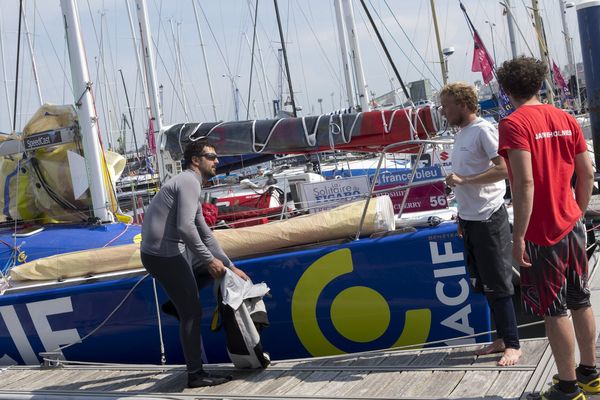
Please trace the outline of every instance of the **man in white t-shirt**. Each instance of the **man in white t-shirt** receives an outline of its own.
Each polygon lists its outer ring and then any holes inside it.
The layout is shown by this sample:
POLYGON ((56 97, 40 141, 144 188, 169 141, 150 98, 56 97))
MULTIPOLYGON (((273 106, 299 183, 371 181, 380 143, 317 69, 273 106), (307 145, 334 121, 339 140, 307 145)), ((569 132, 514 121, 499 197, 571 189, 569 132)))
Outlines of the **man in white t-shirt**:
POLYGON ((495 127, 484 119, 477 117, 478 99, 474 88, 464 83, 453 83, 444 87, 440 93, 442 111, 450 126, 458 127, 452 154, 452 173, 446 177, 447 186, 453 187, 458 205, 458 234, 464 239, 465 257, 474 290, 482 292, 486 295, 497 328, 497 338, 493 343, 475 352, 480 355, 502 352, 498 365, 507 366, 517 364, 521 354, 516 318, 512 298, 514 288, 512 283, 511 236, 506 208, 504 204, 505 182, 507 175, 507 167, 502 157, 498 155, 498 133, 495 127))

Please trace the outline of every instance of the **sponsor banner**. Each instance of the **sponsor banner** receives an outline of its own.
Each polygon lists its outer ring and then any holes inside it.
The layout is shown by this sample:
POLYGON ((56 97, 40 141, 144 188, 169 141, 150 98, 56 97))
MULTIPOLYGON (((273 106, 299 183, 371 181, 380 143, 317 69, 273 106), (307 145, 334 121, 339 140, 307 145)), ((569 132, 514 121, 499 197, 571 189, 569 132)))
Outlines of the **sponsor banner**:
MULTIPOLYGON (((382 172, 378 177, 376 184, 376 186, 387 185, 395 186, 401 184, 407 184, 410 180, 412 173, 412 169, 403 169, 392 172, 382 172)), ((413 183, 442 178, 443 176, 441 168, 439 165, 435 165, 422 168, 418 168, 415 172, 413 183)))
POLYGON ((345 178, 312 183, 304 183, 300 185, 304 206, 309 208, 311 213, 323 211, 333 208, 342 204, 363 198, 369 194, 370 188, 368 176, 364 175, 355 177, 345 178))
MULTIPOLYGON (((434 210, 447 208, 448 205, 443 182, 438 182, 429 185, 411 188, 408 198, 405 204, 403 212, 412 212, 434 210)), ((392 201, 394 208, 394 212, 398 214, 407 190, 397 189, 382 194, 388 194, 392 201)), ((392 185, 386 185, 376 186, 374 190, 383 190, 399 185, 396 184, 392 185)))

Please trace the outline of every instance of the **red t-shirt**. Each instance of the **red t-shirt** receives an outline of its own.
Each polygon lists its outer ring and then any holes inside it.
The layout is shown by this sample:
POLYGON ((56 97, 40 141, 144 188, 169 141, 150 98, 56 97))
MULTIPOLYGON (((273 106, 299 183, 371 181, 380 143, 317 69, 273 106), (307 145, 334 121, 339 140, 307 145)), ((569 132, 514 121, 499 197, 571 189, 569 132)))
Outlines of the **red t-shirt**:
POLYGON ((577 121, 569 114, 551 105, 543 104, 522 106, 499 123, 499 154, 505 158, 508 167, 509 177, 512 183, 512 172, 508 158, 507 149, 521 149, 531 153, 534 188, 533 209, 525 236, 526 240, 542 246, 549 246, 557 243, 570 231, 582 213, 576 202, 571 184, 577 154, 587 151, 586 143, 577 121))

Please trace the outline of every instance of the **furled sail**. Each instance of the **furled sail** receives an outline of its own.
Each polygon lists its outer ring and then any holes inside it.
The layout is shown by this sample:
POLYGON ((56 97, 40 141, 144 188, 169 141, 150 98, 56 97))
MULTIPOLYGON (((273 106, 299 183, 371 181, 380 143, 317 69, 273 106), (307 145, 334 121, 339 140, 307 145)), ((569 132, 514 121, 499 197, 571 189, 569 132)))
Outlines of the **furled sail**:
MULTIPOLYGON (((173 160, 181 160, 185 143, 205 136, 218 150, 219 154, 228 155, 236 155, 254 153, 275 154, 298 153, 306 153, 329 150, 380 151, 387 145, 403 141, 428 138, 436 133, 442 125, 438 107, 421 107, 374 111, 350 114, 337 114, 268 120, 258 120, 227 122, 177 124, 167 128, 163 133, 162 144, 173 160)), ((417 151, 409 146, 394 148, 394 151, 417 151)))

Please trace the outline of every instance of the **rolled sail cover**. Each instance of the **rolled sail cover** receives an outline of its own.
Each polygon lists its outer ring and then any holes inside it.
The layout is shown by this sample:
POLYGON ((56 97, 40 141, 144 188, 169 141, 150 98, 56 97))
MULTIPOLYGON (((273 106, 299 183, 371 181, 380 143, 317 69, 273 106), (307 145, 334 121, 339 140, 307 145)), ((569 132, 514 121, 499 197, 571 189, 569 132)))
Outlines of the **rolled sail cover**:
MULTIPOLYGON (((337 149, 360 151, 379 151, 389 144, 416 139, 424 139, 433 135, 439 130, 441 118, 436 107, 423 107, 392 110, 373 111, 361 113, 324 115, 295 118, 287 118, 268 120, 177 124, 167 128, 164 132, 165 148, 174 160, 181 160, 185 144, 205 136, 221 155, 239 155, 253 153, 284 154, 289 153, 306 153, 337 149)), ((419 149, 415 146, 394 147, 394 151, 415 152, 419 149)))
MULTIPOLYGON (((213 233, 227 255, 232 258, 248 257, 270 251, 277 251, 287 247, 322 242, 350 237, 356 234, 366 200, 355 201, 324 212, 297 217, 283 221, 237 229, 218 230, 213 233)), ((90 275, 115 271, 142 268, 138 243, 134 244, 67 253, 35 260, 13 267, 10 271, 11 279, 16 281, 31 280, 50 280, 90 275)), ((371 198, 367 211, 362 231, 362 235, 394 230, 395 226, 393 205, 388 195, 371 198)))

